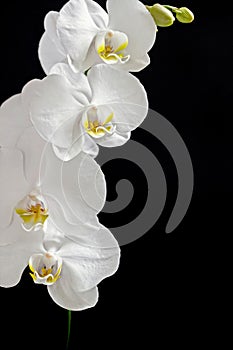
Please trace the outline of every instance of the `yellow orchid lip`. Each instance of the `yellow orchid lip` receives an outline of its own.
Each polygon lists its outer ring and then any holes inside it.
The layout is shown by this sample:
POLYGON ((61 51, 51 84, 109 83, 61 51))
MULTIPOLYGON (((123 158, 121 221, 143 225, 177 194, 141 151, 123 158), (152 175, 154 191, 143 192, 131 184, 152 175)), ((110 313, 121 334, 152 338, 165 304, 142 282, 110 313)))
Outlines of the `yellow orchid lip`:
POLYGON ((111 133, 110 134, 113 132, 114 128, 112 125, 108 125, 112 120, 114 116, 114 113, 111 113, 105 120, 103 123, 99 122, 97 119, 93 121, 88 120, 88 119, 84 122, 84 126, 86 130, 87 133, 91 136, 95 138, 98 138, 103 136, 107 133, 111 133))
POLYGON ((33 280, 36 284, 40 284, 51 285, 55 283, 61 276, 60 276, 62 268, 62 262, 61 258, 58 257, 53 254, 45 253, 47 254, 40 254, 36 256, 40 256, 40 264, 37 266, 33 266, 33 256, 30 258, 29 263, 29 267, 31 271, 30 273, 29 273, 33 280), (40 266, 41 262, 43 264, 40 266))
POLYGON ((36 228, 43 226, 49 215, 48 214, 48 210, 45 206, 44 202, 38 196, 33 193, 27 196, 21 201, 20 201, 15 209, 15 212, 19 215, 23 222, 23 226, 25 230, 30 231, 36 228))
POLYGON ((35 283, 39 280, 37 279, 46 280, 44 281, 48 284, 53 284, 61 277, 60 275, 62 267, 62 265, 60 266, 54 276, 52 273, 52 268, 46 269, 47 268, 42 268, 42 272, 40 273, 34 270, 34 268, 29 263, 29 267, 32 272, 30 273, 29 273, 35 283))
POLYGON ((34 225, 38 224, 42 224, 42 226, 48 217, 47 210, 48 209, 43 209, 40 204, 35 205, 37 206, 32 206, 26 210, 18 208, 15 209, 16 212, 21 218, 25 224, 33 223, 34 225))
POLYGON ((119 60, 122 64, 128 61, 130 57, 129 55, 125 55, 124 52, 128 45, 128 39, 126 35, 124 33, 108 31, 110 32, 106 33, 104 37, 103 36, 101 42, 97 47, 97 52, 101 59, 108 63, 112 64, 113 63, 117 63, 119 60), (118 39, 117 44, 113 40, 114 36, 118 39))

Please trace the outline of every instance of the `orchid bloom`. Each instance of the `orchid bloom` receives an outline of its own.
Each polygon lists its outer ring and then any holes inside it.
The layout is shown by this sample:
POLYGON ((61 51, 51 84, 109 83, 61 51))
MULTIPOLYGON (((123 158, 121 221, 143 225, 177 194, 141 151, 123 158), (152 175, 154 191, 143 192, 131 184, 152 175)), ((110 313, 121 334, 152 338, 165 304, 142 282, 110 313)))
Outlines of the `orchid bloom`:
POLYGON ((98 165, 91 157, 81 153, 72 161, 63 163, 55 156, 50 144, 48 144, 40 137, 31 124, 30 119, 22 104, 22 95, 20 94, 12 97, 1 106, 0 113, 0 189, 1 193, 0 210, 0 245, 5 245, 18 241, 34 239, 38 242, 36 235, 44 236, 41 232, 49 219, 61 230, 67 222, 73 227, 73 237, 80 226, 84 222, 94 226, 99 225, 97 215, 105 203, 106 187, 104 176, 98 165))
POLYGON ((0 246, 0 286, 5 287, 12 287, 18 284, 25 269, 29 264, 31 279, 37 284, 42 284, 46 285, 49 293, 53 300, 60 306, 69 310, 83 310, 94 306, 98 300, 98 292, 97 285, 105 278, 115 273, 118 267, 120 254, 119 247, 116 241, 108 230, 102 226, 96 227, 94 231, 90 227, 90 231, 95 234, 95 239, 91 239, 87 233, 84 237, 81 231, 87 231, 87 224, 83 224, 79 232, 76 233, 76 242, 66 237, 69 236, 69 224, 66 228, 66 232, 58 231, 49 219, 44 230, 46 239, 42 242, 38 242, 37 246, 30 241, 21 240, 10 245, 0 246))
POLYGON ((65 64, 58 64, 52 68, 51 74, 42 80, 34 80, 28 83, 23 90, 23 101, 25 106, 28 110, 32 122, 35 128, 44 140, 53 144, 53 148, 57 156, 63 160, 69 160, 73 158, 82 151, 95 157, 98 153, 98 145, 109 147, 120 146, 127 142, 130 137, 130 132, 140 125, 146 116, 148 111, 148 105, 147 96, 144 88, 137 78, 129 73, 123 71, 119 71, 111 67, 104 65, 97 65, 89 70, 87 76, 82 73, 75 73, 65 64))
POLYGON ((48 74, 53 65, 57 63, 68 62, 75 71, 84 71, 97 64, 102 63, 113 65, 118 69, 134 72, 140 71, 150 63, 150 59, 148 53, 154 44, 156 36, 156 26, 152 17, 144 4, 137 0, 108 0, 106 4, 108 13, 94 1, 90 0, 71 0, 58 12, 52 11, 47 14, 45 20, 45 32, 41 39, 39 47, 39 57, 44 71, 48 74))

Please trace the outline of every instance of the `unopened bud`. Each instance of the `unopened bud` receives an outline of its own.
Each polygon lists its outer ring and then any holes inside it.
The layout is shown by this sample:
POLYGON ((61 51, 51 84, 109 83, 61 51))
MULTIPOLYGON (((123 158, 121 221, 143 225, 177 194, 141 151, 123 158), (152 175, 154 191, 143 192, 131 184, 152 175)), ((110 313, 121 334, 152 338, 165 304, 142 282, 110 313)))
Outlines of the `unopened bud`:
POLYGON ((156 4, 152 6, 146 6, 149 11, 151 14, 157 26, 162 27, 167 27, 172 25, 175 20, 174 16, 173 16, 172 12, 163 6, 159 4, 156 4))
POLYGON ((194 19, 194 15, 189 9, 185 7, 183 7, 179 8, 176 12, 176 17, 179 22, 184 23, 191 23, 194 19))

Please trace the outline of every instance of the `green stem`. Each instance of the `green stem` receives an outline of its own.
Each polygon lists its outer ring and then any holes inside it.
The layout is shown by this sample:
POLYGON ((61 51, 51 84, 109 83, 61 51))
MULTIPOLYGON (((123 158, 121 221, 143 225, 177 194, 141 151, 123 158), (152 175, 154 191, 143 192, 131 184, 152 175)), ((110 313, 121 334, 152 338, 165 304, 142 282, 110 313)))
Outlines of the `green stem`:
POLYGON ((179 11, 181 10, 176 7, 171 6, 167 5, 161 5, 164 7, 175 13, 182 13, 182 11, 179 11))
POLYGON ((71 312, 72 311, 68 310, 68 325, 67 340, 66 349, 68 350, 69 346, 70 337, 71 327, 71 312))
POLYGON ((161 5, 164 7, 172 11, 174 11, 179 10, 177 9, 179 8, 168 5, 161 5))

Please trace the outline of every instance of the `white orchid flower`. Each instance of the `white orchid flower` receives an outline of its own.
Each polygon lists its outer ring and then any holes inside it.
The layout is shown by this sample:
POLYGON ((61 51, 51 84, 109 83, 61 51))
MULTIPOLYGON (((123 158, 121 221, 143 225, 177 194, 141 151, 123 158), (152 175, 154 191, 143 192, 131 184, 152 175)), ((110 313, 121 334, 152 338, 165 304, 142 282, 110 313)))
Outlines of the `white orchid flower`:
POLYGON ((50 145, 45 142, 33 128, 29 117, 22 104, 22 95, 18 94, 9 99, 0 108, 0 188, 1 193, 0 210, 0 245, 10 244, 10 243, 36 237, 38 233, 33 231, 41 231, 49 218, 58 227, 64 227, 65 221, 74 227, 74 238, 81 222, 87 222, 94 226, 98 225, 97 215, 104 205, 106 196, 106 186, 104 176, 100 168, 92 158, 82 153, 72 161, 63 163, 56 157, 50 145))
POLYGON ((0 246, 0 286, 5 287, 12 287, 18 284, 25 269, 29 264, 31 278, 37 284, 43 284, 47 286, 49 294, 58 305, 69 310, 83 310, 94 306, 98 300, 98 292, 97 285, 105 278, 115 273, 119 264, 120 252, 118 244, 109 231, 101 225, 95 228, 95 239, 91 240, 91 246, 88 235, 82 236, 82 232, 87 230, 87 224, 83 224, 80 228, 80 241, 78 241, 78 235, 76 235, 76 242, 65 237, 69 236, 69 232, 65 232, 58 231, 49 219, 45 229, 45 234, 46 240, 42 243, 35 245, 29 244, 29 241, 21 241, 5 246, 0 246))
POLYGON ((156 26, 152 17, 144 4, 137 0, 108 0, 107 5, 108 14, 95 2, 91 0, 72 0, 64 5, 60 12, 49 12, 45 19, 45 32, 41 39, 39 47, 39 57, 44 71, 48 74, 54 64, 64 62, 69 62, 75 71, 84 71, 96 64, 103 63, 113 65, 117 68, 133 72, 139 71, 146 67, 150 62, 148 54, 155 41, 156 35, 156 26))
POLYGON ((28 83, 23 90, 23 101, 30 114, 31 120, 35 128, 44 140, 52 143, 55 152, 58 157, 63 160, 69 160, 73 158, 82 151, 87 153, 95 157, 98 153, 98 145, 109 147, 120 146, 127 142, 130 137, 130 132, 139 126, 147 115, 148 109, 148 102, 146 92, 139 80, 129 73, 117 70, 111 67, 104 65, 99 65, 90 69, 87 75, 80 73, 75 73, 65 64, 59 64, 52 68, 51 74, 42 80, 34 80, 28 83))

